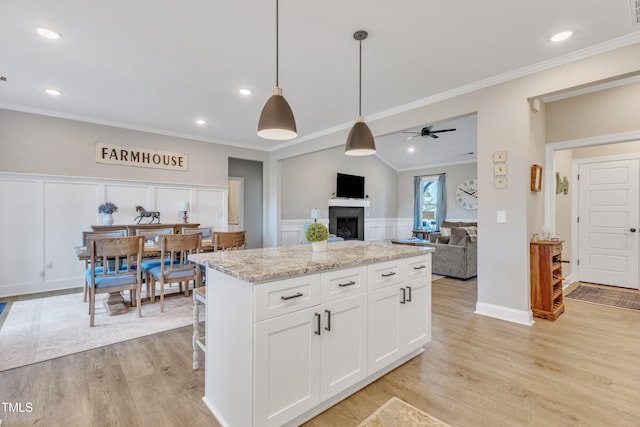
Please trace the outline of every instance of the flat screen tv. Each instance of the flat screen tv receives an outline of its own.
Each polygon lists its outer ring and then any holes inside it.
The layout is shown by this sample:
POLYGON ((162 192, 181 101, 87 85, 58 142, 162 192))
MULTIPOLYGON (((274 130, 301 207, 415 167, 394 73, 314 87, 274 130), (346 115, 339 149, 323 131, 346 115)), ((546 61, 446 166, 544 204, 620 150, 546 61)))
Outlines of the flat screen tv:
POLYGON ((365 177, 345 174, 337 173, 336 197, 343 198, 364 199, 365 195, 365 177))

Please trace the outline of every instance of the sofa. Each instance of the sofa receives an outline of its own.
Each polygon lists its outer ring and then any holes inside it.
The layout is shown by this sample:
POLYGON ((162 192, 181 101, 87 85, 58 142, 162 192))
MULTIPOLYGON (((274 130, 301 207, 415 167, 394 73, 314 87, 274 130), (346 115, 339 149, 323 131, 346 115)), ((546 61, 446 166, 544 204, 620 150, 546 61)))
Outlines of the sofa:
POLYGON ((477 275, 477 222, 456 222, 444 221, 440 228, 440 232, 435 232, 429 233, 429 241, 424 244, 436 249, 432 256, 432 272, 436 274, 458 278, 466 280, 477 275))

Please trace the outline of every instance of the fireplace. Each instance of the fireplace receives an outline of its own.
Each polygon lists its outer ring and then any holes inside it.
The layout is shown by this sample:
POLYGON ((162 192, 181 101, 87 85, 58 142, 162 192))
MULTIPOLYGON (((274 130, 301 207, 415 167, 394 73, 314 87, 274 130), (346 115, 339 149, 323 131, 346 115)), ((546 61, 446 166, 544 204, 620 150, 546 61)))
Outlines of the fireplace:
POLYGON ((329 232, 346 240, 364 240, 364 207, 351 207, 329 206, 329 232))

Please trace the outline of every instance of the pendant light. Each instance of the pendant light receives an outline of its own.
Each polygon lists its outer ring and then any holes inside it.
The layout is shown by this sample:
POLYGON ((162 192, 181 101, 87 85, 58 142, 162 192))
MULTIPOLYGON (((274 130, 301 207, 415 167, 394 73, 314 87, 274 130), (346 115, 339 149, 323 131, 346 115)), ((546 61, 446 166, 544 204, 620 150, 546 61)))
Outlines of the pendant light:
POLYGON ((276 0, 276 85, 273 90, 273 93, 264 106, 259 121, 257 135, 263 138, 273 140, 288 140, 297 137, 297 130, 294 115, 288 103, 282 95, 282 90, 279 86, 279 67, 278 63, 279 57, 278 39, 279 25, 279 2, 276 0))
POLYGON ((351 129, 348 135, 345 147, 345 154, 352 156, 362 156, 374 154, 376 150, 374 139, 372 134, 369 128, 364 121, 361 110, 362 98, 362 41, 368 37, 368 32, 361 30, 354 33, 353 38, 359 41, 359 114, 356 122, 351 129))

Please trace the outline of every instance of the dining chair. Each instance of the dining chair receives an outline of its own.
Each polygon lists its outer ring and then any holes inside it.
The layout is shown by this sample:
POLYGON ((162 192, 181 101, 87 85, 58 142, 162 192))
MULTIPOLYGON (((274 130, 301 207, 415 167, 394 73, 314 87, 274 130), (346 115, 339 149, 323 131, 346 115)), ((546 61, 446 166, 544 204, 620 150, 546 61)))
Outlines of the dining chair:
POLYGON ((173 227, 166 227, 168 228, 146 229, 136 229, 135 232, 137 236, 143 235, 145 241, 151 241, 152 239, 154 242, 157 236, 158 238, 163 235, 170 234, 174 234, 174 230, 173 227))
POLYGON ((182 284, 185 283, 185 296, 189 296, 189 282, 193 280, 194 284, 194 289, 200 287, 200 265, 192 262, 187 259, 190 254, 199 253, 201 244, 201 234, 187 234, 185 235, 178 234, 174 235, 164 235, 161 239, 161 260, 160 265, 148 269, 150 289, 150 301, 155 303, 155 286, 156 282, 160 282, 160 294, 161 312, 164 312, 164 285, 178 282, 180 286, 179 291, 182 292, 182 284))
POLYGON ((135 267, 141 264, 141 259, 144 248, 144 241, 142 236, 135 237, 104 237, 88 239, 88 246, 91 265, 87 275, 87 279, 89 287, 89 299, 90 327, 94 327, 95 307, 95 294, 119 292, 126 290, 130 291, 131 304, 137 306, 137 315, 141 318, 141 303, 140 299, 141 293, 142 277, 140 269, 135 267), (108 267, 113 264, 113 268, 108 267))
POLYGON ((213 233, 212 227, 202 227, 198 228, 188 227, 183 227, 181 231, 182 234, 201 234, 202 238, 212 238, 212 231, 213 233))
MULTIPOLYGON (((105 231, 96 232, 92 231, 82 231, 82 246, 86 249, 88 254, 88 240, 91 239, 101 237, 123 237, 127 235, 127 231, 126 227, 121 227, 123 228, 107 232, 105 231)), ((87 278, 86 274, 85 274, 84 291, 84 302, 87 302, 88 290, 88 283, 86 279, 87 278)), ((85 273, 87 272, 90 264, 89 259, 85 259, 85 273)))
POLYGON ((214 232, 214 241, 213 243, 215 250, 234 250, 245 249, 247 244, 246 231, 236 231, 234 232, 214 232))

